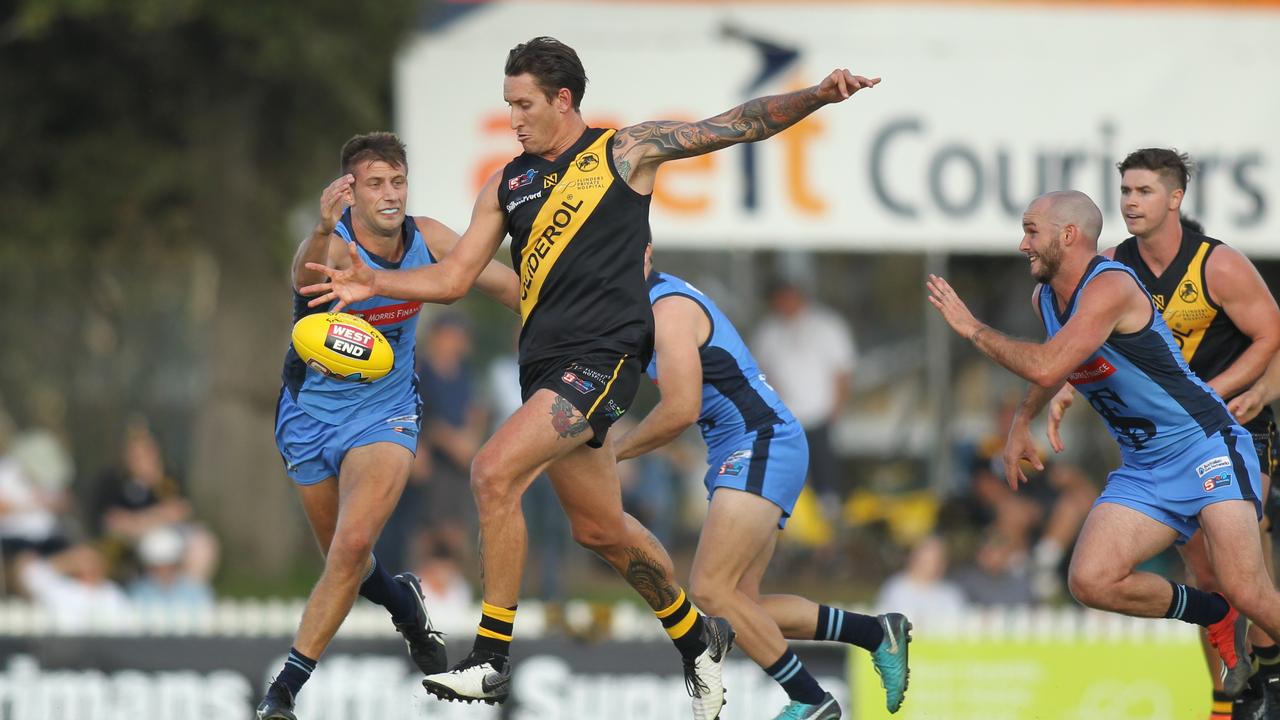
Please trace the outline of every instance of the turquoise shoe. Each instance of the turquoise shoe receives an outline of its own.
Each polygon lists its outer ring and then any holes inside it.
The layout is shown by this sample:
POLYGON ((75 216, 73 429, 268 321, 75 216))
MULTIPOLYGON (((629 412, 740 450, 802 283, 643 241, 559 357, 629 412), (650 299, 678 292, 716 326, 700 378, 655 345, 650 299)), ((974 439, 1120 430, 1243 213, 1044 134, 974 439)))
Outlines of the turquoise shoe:
POLYGON ((842 716, 841 709, 831 693, 826 693, 821 702, 815 705, 806 704, 794 701, 788 704, 773 720, 839 720, 842 716))
POLYGON ((895 713, 901 706, 909 682, 908 648, 912 626, 905 616, 899 613, 888 613, 878 617, 884 631, 884 637, 880 645, 872 654, 872 658, 875 670, 879 674, 886 693, 886 707, 890 713, 895 713))

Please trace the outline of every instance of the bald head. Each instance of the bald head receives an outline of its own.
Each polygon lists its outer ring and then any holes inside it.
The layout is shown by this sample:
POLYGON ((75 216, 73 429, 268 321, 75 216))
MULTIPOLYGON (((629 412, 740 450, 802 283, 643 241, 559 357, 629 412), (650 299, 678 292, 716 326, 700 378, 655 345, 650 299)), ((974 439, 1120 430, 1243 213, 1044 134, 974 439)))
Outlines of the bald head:
POLYGON ((1103 224, 1102 213, 1093 201, 1084 193, 1072 190, 1049 192, 1035 199, 1028 207, 1028 213, 1034 212, 1042 215, 1060 229, 1072 224, 1078 228, 1087 246, 1096 249, 1103 224))

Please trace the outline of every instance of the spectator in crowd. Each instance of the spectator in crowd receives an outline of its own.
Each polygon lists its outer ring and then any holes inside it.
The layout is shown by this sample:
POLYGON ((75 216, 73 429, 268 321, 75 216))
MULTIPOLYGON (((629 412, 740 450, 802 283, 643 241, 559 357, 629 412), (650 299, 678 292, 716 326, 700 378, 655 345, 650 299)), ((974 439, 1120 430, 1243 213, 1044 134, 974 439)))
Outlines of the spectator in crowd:
POLYGON ((848 486, 839 478, 838 463, 831 441, 832 427, 842 414, 850 395, 856 358, 854 335, 848 324, 833 311, 810 301, 805 291, 796 283, 784 281, 774 285, 769 294, 770 312, 762 321, 750 346, 768 380, 804 428, 810 449, 809 484, 822 500, 825 511, 836 518, 848 486))
POLYGON ((171 525, 160 525, 147 532, 138 544, 137 553, 142 569, 141 575, 129 584, 128 591, 131 598, 141 608, 193 608, 210 606, 215 598, 208 577, 198 574, 208 568, 188 568, 184 562, 190 558, 185 551, 186 542, 181 532, 171 525))
POLYGON ((919 541, 910 554, 905 568, 888 578, 880 590, 875 603, 878 612, 900 612, 912 618, 918 629, 935 622, 952 620, 963 614, 967 605, 966 597, 958 586, 946 579, 948 564, 948 551, 944 539, 937 535, 930 535, 919 541))
POLYGON ((414 558, 411 565, 419 576, 425 601, 430 608, 437 623, 441 623, 449 617, 465 624, 474 611, 475 599, 474 589, 464 574, 456 549, 447 542, 423 533, 416 540, 413 550, 414 558))
POLYGON ((159 527, 172 527, 179 531, 184 541, 182 565, 199 577, 212 577, 217 566, 219 546, 215 537, 195 519, 192 508, 175 476, 166 470, 159 443, 144 420, 136 419, 128 425, 124 435, 120 469, 107 472, 100 484, 104 497, 100 504, 101 529, 108 542, 108 556, 116 562, 135 561, 138 544, 147 533, 159 527))
POLYGON ((430 468, 425 485, 430 534, 453 549, 455 556, 461 559, 470 558, 473 552, 472 543, 478 528, 478 518, 470 487, 470 463, 486 437, 487 414, 482 403, 478 402, 470 361, 472 350, 471 331, 464 316, 452 311, 445 311, 434 317, 424 346, 423 358, 418 367, 419 383, 423 412, 422 448, 428 451, 430 468))
POLYGON ((19 588, 39 608, 49 613, 56 630, 63 632, 79 632, 101 628, 108 629, 119 628, 130 615, 130 604, 125 593, 107 577, 107 565, 101 553, 89 545, 76 545, 47 557, 28 551, 16 556, 15 573, 19 588))
POLYGON ((14 424, 5 411, 0 407, 0 551, 7 560, 22 551, 34 551, 42 556, 64 550, 68 545, 63 519, 72 504, 68 490, 73 465, 56 437, 45 431, 29 431, 16 433, 14 424))
POLYGON ((1033 605, 1036 600, 1032 586, 1030 561, 1027 550, 995 527, 991 527, 984 535, 973 562, 960 568, 955 575, 955 582, 963 591, 969 603, 976 605, 1033 605))

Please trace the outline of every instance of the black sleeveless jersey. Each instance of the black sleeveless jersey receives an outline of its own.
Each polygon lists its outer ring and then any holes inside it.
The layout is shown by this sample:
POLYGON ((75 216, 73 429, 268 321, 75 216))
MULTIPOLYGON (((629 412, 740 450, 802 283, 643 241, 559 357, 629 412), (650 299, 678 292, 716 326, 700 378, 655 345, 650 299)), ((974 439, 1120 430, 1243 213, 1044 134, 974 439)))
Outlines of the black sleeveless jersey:
POLYGON ((1241 332, 1206 292, 1205 267, 1210 254, 1223 242, 1184 228, 1180 249, 1172 262, 1159 278, 1154 275, 1140 256, 1137 237, 1130 237, 1116 247, 1114 258, 1134 270, 1161 312, 1190 368, 1206 383, 1229 367, 1251 344, 1250 338, 1241 332))
POLYGON ((520 305, 522 324, 518 359, 522 365, 535 361, 599 351, 625 353, 647 364, 652 353, 654 321, 643 274, 643 256, 651 237, 648 216, 650 197, 636 193, 617 173, 610 149, 615 130, 588 129, 573 146, 552 162, 525 152, 506 165, 497 191, 506 219, 506 229, 511 237, 512 262, 519 275, 521 288, 520 305))

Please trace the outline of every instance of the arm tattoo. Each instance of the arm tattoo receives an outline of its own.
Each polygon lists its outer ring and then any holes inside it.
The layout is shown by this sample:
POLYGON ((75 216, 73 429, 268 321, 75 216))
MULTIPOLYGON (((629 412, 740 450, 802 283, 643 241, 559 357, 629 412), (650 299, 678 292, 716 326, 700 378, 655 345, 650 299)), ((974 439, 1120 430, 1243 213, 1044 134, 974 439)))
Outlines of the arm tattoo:
POLYGON ((625 159, 615 161, 619 177, 624 181, 628 180, 630 178, 632 170, 630 161, 625 159))
POLYGON ((699 122, 660 121, 640 123, 620 131, 625 147, 638 146, 644 150, 644 155, 657 160, 668 160, 705 154, 733 144, 763 140, 793 125, 820 107, 824 103, 818 98, 815 87, 799 91, 754 99, 718 115, 699 122))
POLYGON ((557 396, 554 401, 550 412, 552 419, 552 426, 561 438, 576 437, 589 427, 586 418, 564 398, 557 396))
POLYGON ((674 603, 678 595, 662 565, 642 548, 632 547, 626 549, 628 559, 627 566, 623 574, 625 579, 648 604, 655 610, 665 609, 674 603))

